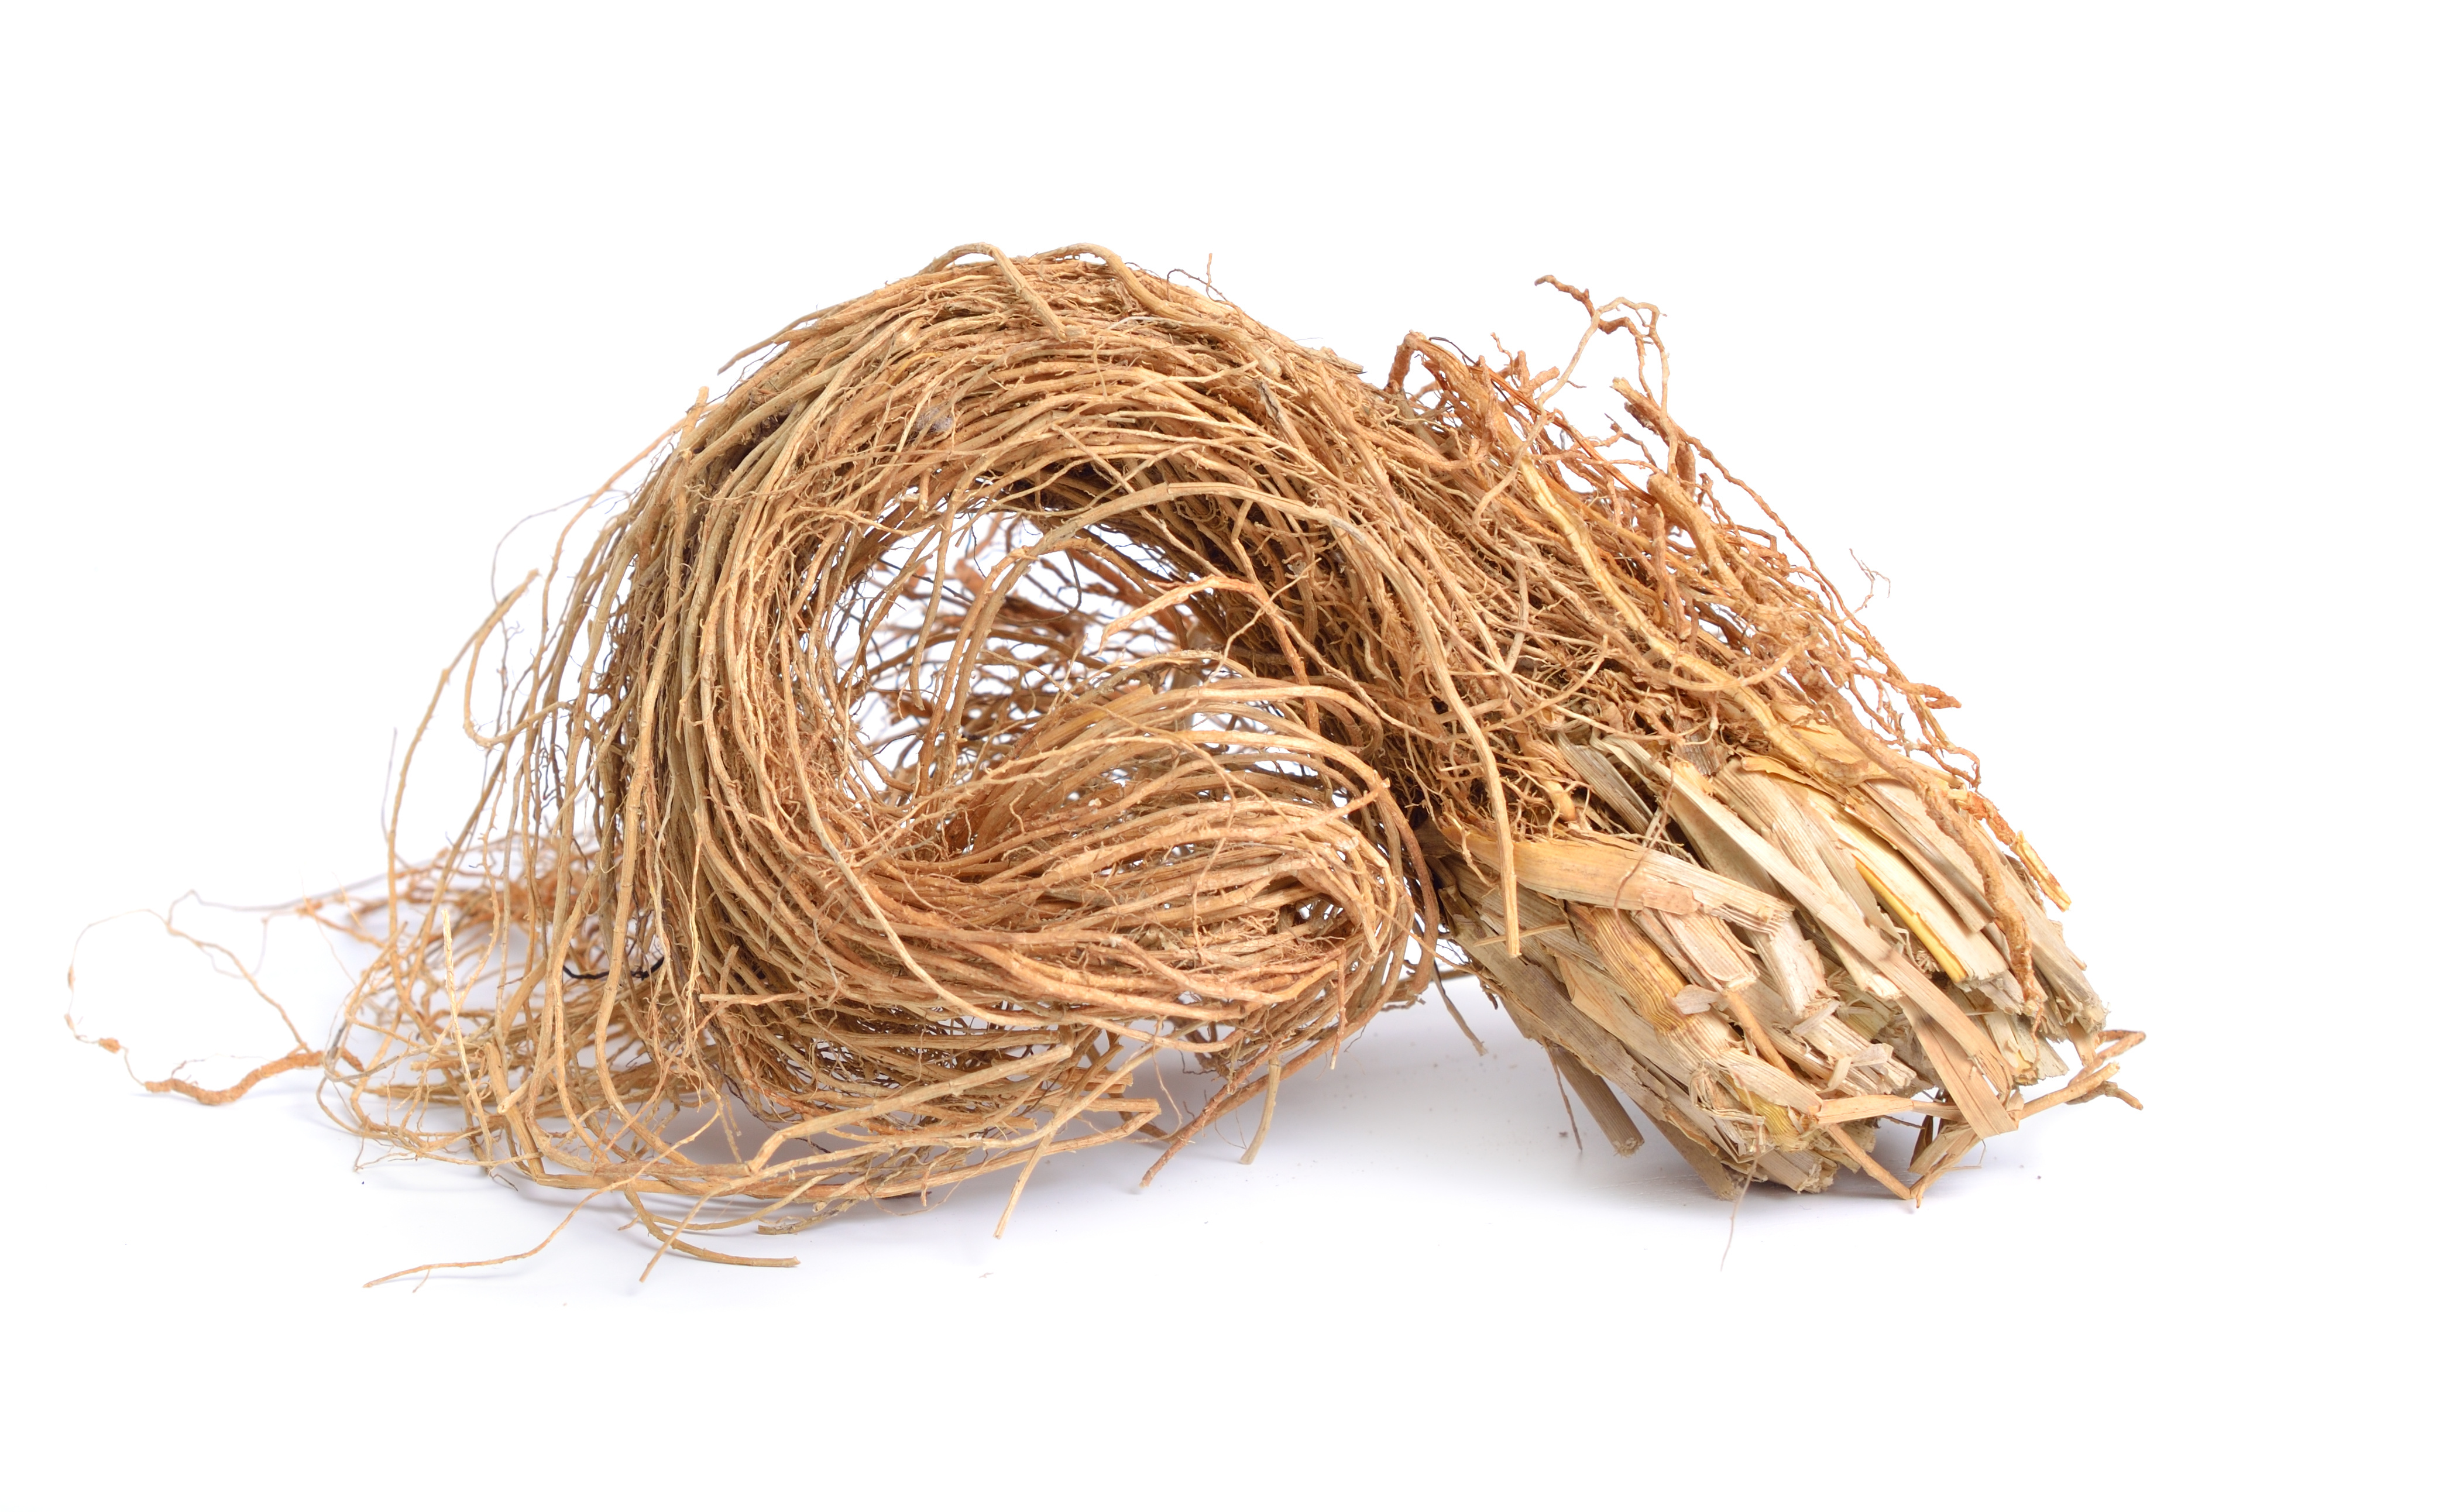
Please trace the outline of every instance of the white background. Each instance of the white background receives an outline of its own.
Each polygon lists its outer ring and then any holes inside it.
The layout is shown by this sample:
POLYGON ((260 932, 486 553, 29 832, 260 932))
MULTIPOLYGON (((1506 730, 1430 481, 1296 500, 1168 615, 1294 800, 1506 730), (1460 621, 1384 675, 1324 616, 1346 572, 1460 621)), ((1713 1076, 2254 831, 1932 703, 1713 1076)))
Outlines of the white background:
MULTIPOLYGON (((1656 1495, 1772 1506, 2398 1500, 2438 1419, 2441 770, 2442 30, 2420 9, 2259 8, 1506 8, 1121 6, 269 10, 19 9, 1 54, 5 635, 5 1010, 10 1165, 3 1422, 13 1501, 366 1505, 702 1497, 881 1504, 1641 1504, 1656 1495), (270 901, 378 868, 376 808, 393 742, 488 601, 488 557, 511 521, 587 490, 671 420, 724 358, 781 324, 981 239, 1022 252, 1090 239, 1155 270, 1198 270, 1278 329, 1382 368, 1407 329, 1559 359, 1573 327, 1541 273, 1665 307, 1679 417, 1776 502, 1826 563, 1853 550, 1894 582, 1871 617, 1912 669, 1967 700, 1956 728, 2078 898, 2070 928, 2123 1023, 2152 1032, 2124 1077, 2149 1112, 2100 1102, 2041 1118, 1910 1211, 1857 1183, 1810 1200, 1756 1190, 1730 1218, 1657 1142, 1631 1161, 1572 1146, 1547 1065, 1475 1000, 1482 1060, 1435 1006, 1385 1019, 1336 1069, 1294 1081, 1257 1165, 1219 1137, 1139 1192, 1137 1148, 1049 1164, 1000 1242, 986 1189, 913 1218, 861 1214, 788 1242, 795 1272, 666 1263, 592 1209, 536 1261, 412 1288, 358 1285, 398 1266, 525 1249, 562 1209, 456 1171, 365 1168, 294 1078, 222 1110, 148 1097, 60 1024, 76 928, 182 892, 270 901)), ((286 1036, 137 922, 88 939, 82 1008, 153 1074, 190 1050, 280 1051, 286 1036)), ((340 981, 309 939, 273 950, 312 1037, 340 981)))

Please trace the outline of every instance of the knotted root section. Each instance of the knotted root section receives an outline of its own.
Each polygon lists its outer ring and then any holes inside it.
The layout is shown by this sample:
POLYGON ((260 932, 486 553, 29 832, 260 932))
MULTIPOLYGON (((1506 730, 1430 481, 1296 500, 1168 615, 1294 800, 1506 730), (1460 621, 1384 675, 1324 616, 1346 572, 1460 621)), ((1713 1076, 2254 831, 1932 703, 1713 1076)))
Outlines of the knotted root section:
POLYGON ((343 1121, 392 1147, 625 1197, 666 1247, 721 1259, 684 1235, 744 1225, 791 1231, 858 1201, 927 1196, 1001 1171, 1019 1188, 1045 1156, 1133 1137, 1174 1150, 1406 1002, 1458 956, 1566 1072, 1620 1150, 1641 1141, 1624 1097, 1723 1195, 1759 1178, 1816 1191, 1850 1166, 1910 1196, 1981 1139, 2052 1104, 2111 1094, 2125 1046, 2043 903, 2067 899, 1936 718, 1952 700, 1906 678, 1774 515, 1668 414, 1655 311, 1582 296, 1593 338, 1628 335, 1635 372, 1614 386, 1631 428, 1591 436, 1551 407, 1571 374, 1485 365, 1415 334, 1380 387, 1213 298, 1083 246, 1021 260, 977 246, 772 336, 729 394, 691 409, 601 536, 555 559, 493 725, 472 718, 474 670, 508 641, 509 600, 468 644, 462 719, 491 754, 483 799, 453 847, 318 911, 376 952, 320 1063, 343 1121), (1216 1079, 1199 1110, 1167 1110, 1156 1057, 1191 1055, 1216 1079), (1878 1119, 1919 1120, 1922 1141, 1902 1176, 1869 1153, 1878 1119))

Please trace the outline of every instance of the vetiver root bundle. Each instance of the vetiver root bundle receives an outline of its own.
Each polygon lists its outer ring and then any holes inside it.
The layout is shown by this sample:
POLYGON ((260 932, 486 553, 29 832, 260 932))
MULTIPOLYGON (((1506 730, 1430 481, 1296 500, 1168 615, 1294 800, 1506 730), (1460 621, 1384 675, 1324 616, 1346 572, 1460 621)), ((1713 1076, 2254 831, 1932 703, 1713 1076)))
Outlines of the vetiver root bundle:
MULTIPOLYGON (((2049 1106, 2106 1095, 2126 1046, 2042 903, 2068 900, 1936 718, 1952 700, 1904 676, 1774 515, 1666 412, 1654 310, 1569 294, 1638 355, 1615 390, 1634 428, 1593 439, 1549 407, 1568 374, 1485 366, 1415 334, 1379 387, 1221 302, 1084 246, 1020 260, 976 246, 778 333, 728 395, 694 408, 572 570, 492 731, 484 796, 454 847, 323 914, 376 949, 319 1065, 349 1125, 404 1150, 624 1196, 666 1245, 719 1259, 683 1234, 740 1225, 795 1229, 849 1205, 1011 1172, 1012 1200, 1044 1156, 1129 1137, 1175 1149, 1257 1099, 1263 1139, 1282 1077, 1333 1055, 1381 1009, 1420 997, 1456 949, 1528 1036, 1544 1043, 1620 1150, 1641 1142, 1629 1100, 1721 1196, 1760 1178, 1812 1192, 1852 1167, 1910 1196, 1977 1142, 2049 1106), (1154 1062, 1170 1049, 1214 1074, 1204 1107, 1169 1111, 1154 1062), (1911 1167, 1890 1172, 1870 1152, 1878 1119, 1920 1120, 1911 1167)), ((470 676, 506 622, 507 601, 470 643, 470 676)))

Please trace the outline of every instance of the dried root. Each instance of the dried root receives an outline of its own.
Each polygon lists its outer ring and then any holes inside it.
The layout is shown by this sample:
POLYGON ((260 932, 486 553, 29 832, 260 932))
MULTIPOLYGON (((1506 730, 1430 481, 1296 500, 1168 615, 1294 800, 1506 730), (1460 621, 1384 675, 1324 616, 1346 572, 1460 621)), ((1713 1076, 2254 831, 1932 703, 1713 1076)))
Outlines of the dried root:
MULTIPOLYGON (((1488 366, 1413 335, 1381 388, 1213 299, 1084 246, 1020 260, 975 246, 778 333, 729 394, 692 409, 618 515, 567 569, 493 726, 484 797, 453 847, 320 912, 376 951, 321 1064, 344 1122, 393 1147, 626 1197, 666 1247, 718 1260, 684 1234, 744 1224, 787 1231, 862 1200, 928 1194, 1051 1155, 1133 1136, 1181 1145, 1338 1045, 1461 951, 1527 1034, 1548 1045, 1617 1149, 1640 1142, 1620 1092, 1723 1194, 1757 1178, 1814 1191, 1850 1166, 1910 1196, 1978 1140, 2052 1103, 2117 1095, 2102 1005, 2041 904, 2065 896, 1936 718, 1952 700, 1907 679, 1771 512, 1668 415, 1654 311, 1564 291, 1637 351, 1616 391, 1634 428, 1590 437, 1549 407, 1570 374, 1488 366), (1164 1049, 1192 1054, 1220 1080, 1205 1106, 1169 1132, 1134 1079, 1164 1049), (1869 1156, 1873 1120, 1922 1120, 1923 1145, 1904 1177, 1869 1156)), ((463 714, 510 602, 471 641, 463 714)))

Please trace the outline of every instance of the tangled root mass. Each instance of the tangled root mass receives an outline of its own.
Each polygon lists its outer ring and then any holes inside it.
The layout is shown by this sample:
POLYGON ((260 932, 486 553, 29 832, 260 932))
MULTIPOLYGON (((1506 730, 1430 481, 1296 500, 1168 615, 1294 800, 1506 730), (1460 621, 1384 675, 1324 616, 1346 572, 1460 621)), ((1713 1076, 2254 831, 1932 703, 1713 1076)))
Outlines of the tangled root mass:
MULTIPOLYGON (((2101 1007, 2037 904, 2057 884, 1977 790, 1978 769, 1938 722, 1946 696, 1906 678, 1774 516, 1667 414, 1654 310, 1566 293, 1635 347, 1634 375, 1614 385, 1632 428, 1585 435, 1549 405, 1570 374, 1492 367, 1414 334, 1379 387, 1216 299, 1084 246, 1017 260, 977 246, 777 333, 726 396, 693 407, 599 537, 558 553, 531 657, 506 683, 480 802, 453 847, 321 911, 375 949, 321 1062, 344 1122, 400 1149, 623 1196, 667 1244, 716 1259, 683 1234, 746 1224, 787 1231, 860 1201, 933 1193, 1059 1153, 1135 1136, 1174 1150, 1426 988, 1460 950, 1529 1033, 1633 1100, 1700 1169, 1810 1189, 1866 1158, 1829 1105, 1929 1093, 1925 1144, 2010 1124, 2063 1043, 2108 1090, 2101 1007), (1138 1074, 1169 1049, 1214 1074, 1205 1106, 1172 1118, 1138 1074), (1747 847, 1764 836, 1806 875, 1797 883, 1747 847)), ((511 608, 507 600, 469 645, 470 685, 511 608)))

